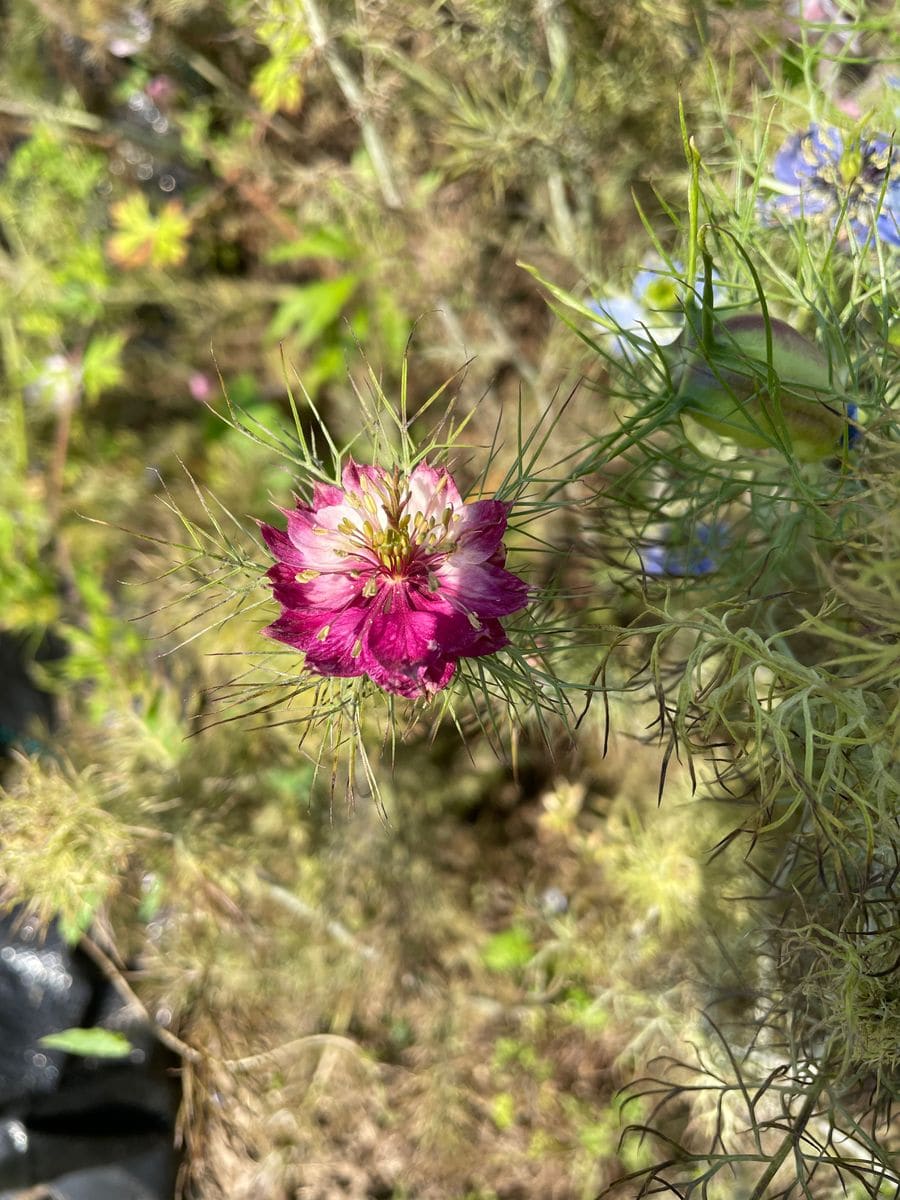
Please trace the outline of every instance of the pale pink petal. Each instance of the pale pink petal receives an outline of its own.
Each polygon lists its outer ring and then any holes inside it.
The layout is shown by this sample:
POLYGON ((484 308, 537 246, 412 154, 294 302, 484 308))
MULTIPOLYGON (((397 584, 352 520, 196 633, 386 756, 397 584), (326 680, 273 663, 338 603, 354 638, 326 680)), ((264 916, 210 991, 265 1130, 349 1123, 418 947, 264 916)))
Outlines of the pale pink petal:
POLYGON ((334 572, 318 575, 312 579, 298 579, 298 573, 291 565, 279 562, 269 569, 267 574, 272 583, 274 596, 279 603, 290 609, 318 609, 324 612, 340 610, 360 597, 366 581, 363 577, 334 572))
POLYGON ((462 501, 453 479, 445 468, 433 468, 424 463, 420 463, 414 468, 409 477, 407 483, 410 498, 407 504, 407 512, 412 513, 420 512, 426 516, 435 516, 438 520, 447 507, 462 507, 462 501))
POLYGON ((362 520, 358 512, 347 504, 332 506, 313 512, 305 510, 295 510, 286 512, 288 523, 287 533, 290 543, 302 554, 304 568, 320 571, 345 571, 349 568, 348 549, 356 545, 352 534, 338 529, 347 520, 350 530, 362 534, 362 520))

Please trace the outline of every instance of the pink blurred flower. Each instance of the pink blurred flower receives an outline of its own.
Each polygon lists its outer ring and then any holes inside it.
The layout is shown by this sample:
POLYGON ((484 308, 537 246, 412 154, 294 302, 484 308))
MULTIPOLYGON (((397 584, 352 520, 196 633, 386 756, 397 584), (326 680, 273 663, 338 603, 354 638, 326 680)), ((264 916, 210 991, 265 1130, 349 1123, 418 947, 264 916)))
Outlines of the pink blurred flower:
POLYGON ((213 390, 213 386, 211 378, 207 374, 197 371, 193 371, 189 377, 188 382, 188 389, 193 399, 199 402, 204 402, 209 399, 213 390))
POLYGON ((504 568, 505 550, 502 544, 510 505, 497 499, 464 503, 449 472, 420 463, 407 475, 349 461, 342 474, 342 486, 316 484, 311 506, 301 503, 287 515, 287 532, 261 523, 261 533, 277 561, 267 574, 283 613, 264 633, 303 652, 309 669, 325 676, 367 676, 385 691, 411 698, 431 695, 448 685, 459 658, 489 655, 509 643, 498 618, 524 608, 529 598, 527 584, 504 568))
POLYGON ((177 92, 177 85, 171 77, 165 74, 159 74, 151 78, 147 83, 144 90, 146 94, 158 108, 165 109, 175 97, 177 92))

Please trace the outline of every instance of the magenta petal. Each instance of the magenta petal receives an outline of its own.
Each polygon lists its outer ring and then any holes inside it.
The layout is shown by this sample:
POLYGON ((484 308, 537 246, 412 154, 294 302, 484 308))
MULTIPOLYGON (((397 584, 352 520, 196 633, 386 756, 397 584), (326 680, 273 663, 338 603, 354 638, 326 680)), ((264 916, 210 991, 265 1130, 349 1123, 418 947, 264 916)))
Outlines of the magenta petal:
POLYGON ((474 645, 466 652, 466 657, 475 657, 492 654, 510 644, 510 640, 505 630, 498 620, 489 617, 483 623, 483 628, 477 632, 474 645))
POLYGON ((437 571, 438 589, 436 594, 479 617, 496 617, 510 614, 526 606, 529 599, 529 589, 525 582, 503 568, 487 562, 471 565, 462 564, 457 567, 455 558, 451 556, 437 571))
MULTIPOLYGON (((473 627, 467 618, 463 617, 465 628, 460 621, 456 628, 456 639, 451 641, 449 633, 447 639, 448 652, 452 652, 455 657, 478 657, 494 653, 509 644, 509 639, 501 623, 496 618, 487 618, 480 622, 478 628, 473 627)), ((453 614, 458 619, 460 614, 453 614)))
POLYGON ((365 580, 336 573, 323 574, 304 582, 298 581, 296 570, 291 566, 280 562, 273 565, 267 573, 272 585, 276 600, 288 609, 319 609, 324 613, 339 610, 359 599, 365 580))
POLYGON ((446 651, 438 633, 442 617, 441 612, 412 609, 405 587, 394 587, 383 592, 384 607, 373 615, 363 640, 362 660, 367 674, 384 689, 410 698, 430 694, 446 686, 455 668, 455 655, 446 651))
POLYGON ((385 487, 391 476, 385 470, 375 466, 358 464, 350 458, 342 471, 342 483, 345 491, 359 496, 363 496, 374 491, 379 494, 385 494, 385 487))
POLYGON ((385 603, 381 611, 374 612, 364 640, 363 655, 365 663, 371 658, 386 666, 423 661, 441 648, 435 637, 441 614, 431 610, 417 610, 410 608, 405 588, 395 587, 389 592, 385 590, 385 603))
POLYGON ((367 674, 384 689, 409 698, 426 695, 445 686, 451 677, 455 667, 454 657, 444 652, 435 639, 440 614, 413 610, 407 606, 407 598, 401 589, 393 589, 390 611, 380 611, 373 616, 364 638, 362 660, 367 674))
POLYGON ((352 606, 339 613, 284 611, 279 619, 263 630, 266 635, 304 652, 308 666, 322 674, 349 677, 361 675, 365 670, 359 652, 362 632, 369 614, 365 606, 352 606))
POLYGON ((278 559, 288 564, 298 571, 303 569, 304 565, 303 557, 284 532, 270 525, 260 522, 259 526, 261 535, 272 554, 278 559))
POLYGON ((371 679, 384 690, 409 699, 413 699, 430 696, 446 687, 455 672, 456 664, 454 660, 439 657, 426 663, 402 664, 388 668, 375 661, 367 672, 371 679))
POLYGON ((435 653, 435 647, 440 647, 440 652, 455 658, 480 656, 497 650, 508 644, 508 638, 500 622, 494 617, 473 617, 448 605, 439 592, 434 594, 419 594, 414 601, 414 608, 423 612, 431 612, 434 618, 434 630, 429 653, 435 653))
POLYGON ((325 507, 341 505, 345 500, 345 496, 341 488, 335 485, 316 483, 314 487, 312 505, 313 510, 325 507))
POLYGON ((499 548, 506 526, 510 506, 501 501, 483 500, 464 505, 455 513, 458 523, 456 527, 457 547, 453 556, 456 562, 479 562, 490 558, 499 548))
POLYGON ((421 463, 407 476, 347 461, 340 486, 316 484, 311 507, 300 503, 286 514, 287 532, 263 524, 262 535, 277 561, 267 572, 275 595, 283 613, 264 632, 303 653, 307 669, 328 676, 358 676, 365 673, 385 691, 412 698, 430 695, 448 685, 460 658, 492 654, 509 643, 499 617, 522 609, 529 601, 528 585, 504 568, 505 552, 502 542, 510 506, 503 501, 483 500, 464 505, 448 471, 421 463))

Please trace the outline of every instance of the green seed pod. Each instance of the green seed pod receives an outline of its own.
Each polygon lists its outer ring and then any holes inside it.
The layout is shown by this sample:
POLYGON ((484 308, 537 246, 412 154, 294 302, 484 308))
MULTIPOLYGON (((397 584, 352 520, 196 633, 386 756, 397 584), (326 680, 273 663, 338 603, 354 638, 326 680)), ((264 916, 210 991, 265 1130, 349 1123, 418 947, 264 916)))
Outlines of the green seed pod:
POLYGON ((684 412, 709 430, 747 448, 782 447, 800 461, 815 461, 835 454, 846 425, 843 401, 834 391, 827 357, 819 347, 781 320, 769 318, 772 342, 771 363, 777 385, 771 389, 767 353, 766 320, 760 315, 740 315, 715 322, 713 347, 706 349, 691 341, 678 386, 684 412))

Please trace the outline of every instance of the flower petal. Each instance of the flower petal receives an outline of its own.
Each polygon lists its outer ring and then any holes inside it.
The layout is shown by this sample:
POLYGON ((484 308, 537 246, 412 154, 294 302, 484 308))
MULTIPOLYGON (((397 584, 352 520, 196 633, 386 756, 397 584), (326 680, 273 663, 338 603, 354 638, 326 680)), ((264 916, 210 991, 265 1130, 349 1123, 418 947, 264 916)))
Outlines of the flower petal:
POLYGON ((895 246, 900 245, 900 183, 891 185, 886 194, 879 214, 876 221, 876 227, 879 237, 886 242, 895 246))
POLYGON ((382 468, 375 466, 356 463, 353 459, 349 459, 342 472, 342 485, 345 492, 361 498, 374 492, 380 495, 385 495, 386 486, 390 480, 390 474, 382 468))
POLYGON ((302 555, 289 539, 286 533, 273 526, 260 522, 259 526, 261 535, 272 554, 279 560, 289 565, 298 571, 304 569, 304 560, 302 555))
POLYGON ((285 608, 297 610, 318 609, 327 615, 329 610, 337 612, 360 598, 366 581, 364 577, 335 572, 324 573, 308 580, 298 580, 296 570, 290 565, 278 562, 266 573, 272 583, 274 596, 285 608))
POLYGON ((464 563, 458 565, 452 555, 436 572, 438 587, 436 595, 452 604, 456 608, 479 617, 497 617, 512 613, 525 607, 529 600, 529 589, 525 582, 503 568, 487 562, 471 565, 464 563))
POLYGON ((462 507, 462 500, 451 476, 445 468, 432 468, 423 462, 418 464, 411 472, 408 481, 409 500, 407 504, 407 512, 412 513, 421 512, 425 517, 432 516, 439 518, 447 507, 455 509, 462 507))
POLYGON ((353 541, 353 531, 361 534, 363 521, 359 512, 348 504, 344 503, 313 511, 301 509, 286 512, 288 525, 287 534, 291 543, 301 554, 303 568, 323 572, 331 571, 348 572, 357 560, 371 562, 373 556, 366 554, 361 536, 353 541))
POLYGON ((358 651, 362 632, 369 615, 369 606, 354 605, 338 613, 285 610, 281 617, 263 630, 264 634, 304 652, 307 666, 325 675, 348 677, 358 676, 365 671, 358 651))
POLYGON ((401 664, 390 668, 374 661, 368 675, 382 689, 409 699, 414 699, 430 696, 446 687, 455 672, 456 662, 452 659, 438 657, 425 663, 401 664))
POLYGON ((311 506, 314 511, 324 507, 341 505, 345 500, 344 491, 335 485, 325 484, 317 482, 314 486, 313 497, 311 506))
POLYGON ((495 500, 482 500, 465 504, 455 511, 452 528, 457 544, 452 556, 456 564, 481 562, 490 558, 497 550, 505 533, 510 505, 504 502, 495 500))
POLYGON ((511 506, 499 500, 481 500, 465 505, 448 470, 420 463, 405 480, 399 473, 347 461, 340 486, 316 484, 312 506, 301 503, 286 513, 287 531, 262 525, 262 535, 277 560, 267 574, 283 613, 264 633, 305 654, 305 666, 324 675, 351 676, 366 674, 382 689, 407 697, 427 696, 448 685, 460 658, 488 655, 508 645, 508 636, 497 618, 526 606, 529 596, 528 586, 504 568, 505 552, 502 540, 511 506))

